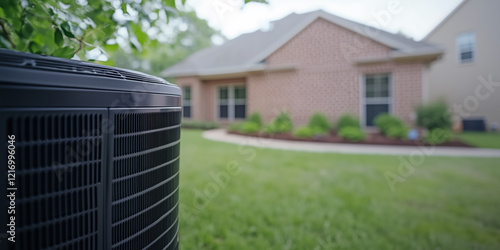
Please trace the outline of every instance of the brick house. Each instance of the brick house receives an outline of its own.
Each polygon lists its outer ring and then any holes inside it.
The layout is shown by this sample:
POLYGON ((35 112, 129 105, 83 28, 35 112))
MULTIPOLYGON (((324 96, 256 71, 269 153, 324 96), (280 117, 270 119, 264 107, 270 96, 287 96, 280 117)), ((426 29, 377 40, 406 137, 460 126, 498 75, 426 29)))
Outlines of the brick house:
POLYGON ((291 14, 282 19, 271 23, 269 30, 244 34, 221 45, 199 51, 163 72, 164 77, 175 77, 175 83, 184 90, 184 119, 225 123, 244 118, 252 112, 259 112, 265 122, 269 122, 281 111, 289 112, 295 125, 303 125, 307 122, 311 114, 317 111, 324 113, 334 122, 342 113, 350 113, 358 116, 364 126, 371 126, 376 115, 387 112, 397 115, 410 124, 414 120, 413 109, 426 98, 427 84, 426 76, 429 64, 441 56, 443 49, 424 42, 419 42, 367 26, 321 11, 315 11, 303 14, 291 14))

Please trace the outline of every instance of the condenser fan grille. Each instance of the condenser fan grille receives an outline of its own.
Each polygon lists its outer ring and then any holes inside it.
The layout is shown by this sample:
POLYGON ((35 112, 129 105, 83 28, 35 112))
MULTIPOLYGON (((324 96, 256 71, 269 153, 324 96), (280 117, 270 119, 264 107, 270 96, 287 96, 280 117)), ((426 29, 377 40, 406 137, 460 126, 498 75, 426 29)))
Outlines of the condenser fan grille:
POLYGON ((147 112, 147 110, 135 110, 132 112, 112 111, 116 130, 114 137, 114 150, 112 168, 112 232, 112 249, 119 249, 161 249, 174 245, 177 235, 178 194, 179 174, 179 154, 180 122, 181 114, 179 110, 164 112, 147 112))
POLYGON ((16 171, 17 185, 17 213, 19 220, 17 231, 19 240, 16 244, 17 249, 96 249, 102 241, 98 221, 103 212, 102 196, 103 191, 102 174, 102 149, 103 137, 101 127, 103 112, 83 111, 60 111, 46 112, 34 111, 17 114, 10 114, 7 119, 7 129, 12 134, 16 135, 16 150, 18 170, 16 171))

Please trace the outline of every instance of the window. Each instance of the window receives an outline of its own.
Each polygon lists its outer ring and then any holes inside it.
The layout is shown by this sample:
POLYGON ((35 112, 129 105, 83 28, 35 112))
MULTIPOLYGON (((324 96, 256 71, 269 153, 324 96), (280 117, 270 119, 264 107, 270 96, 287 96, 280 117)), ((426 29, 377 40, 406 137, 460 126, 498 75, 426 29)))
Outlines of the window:
POLYGON ((382 113, 390 113, 391 99, 390 78, 390 74, 375 74, 373 75, 365 75, 364 79, 364 114, 365 122, 366 126, 373 126, 375 117, 382 113))
POLYGON ((460 63, 464 63, 473 62, 475 59, 475 45, 476 41, 475 33, 471 32, 467 32, 465 33, 459 34, 456 39, 457 61, 460 63))
POLYGON ((246 88, 243 86, 237 86, 239 87, 234 87, 234 118, 241 119, 247 118, 246 117, 246 88))
POLYGON ((228 87, 220 87, 219 90, 219 118, 228 118, 229 116, 229 96, 228 92, 229 92, 228 87))
POLYGON ((223 119, 227 119, 231 120, 236 119, 242 119, 246 118, 246 86, 223 86, 218 88, 218 117, 223 119))
POLYGON ((192 105, 191 102, 191 87, 187 86, 189 87, 184 87, 182 88, 183 92, 183 117, 186 118, 191 118, 192 105))

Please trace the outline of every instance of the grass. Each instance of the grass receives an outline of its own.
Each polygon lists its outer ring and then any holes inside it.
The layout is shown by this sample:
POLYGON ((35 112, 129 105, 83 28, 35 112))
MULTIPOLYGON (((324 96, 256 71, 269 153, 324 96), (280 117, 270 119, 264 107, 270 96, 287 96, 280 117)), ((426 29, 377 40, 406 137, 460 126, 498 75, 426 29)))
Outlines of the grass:
POLYGON ((399 180, 391 191, 384 175, 388 171, 397 174, 401 159, 393 156, 379 156, 326 154, 259 149, 209 141, 201 139, 201 131, 183 130, 181 146, 180 219, 181 249, 425 249, 500 249, 500 195, 500 167, 497 159, 429 157, 423 158, 421 164, 415 166, 412 174, 399 180))
POLYGON ((500 149, 500 133, 496 132, 464 132, 458 135, 458 137, 462 140, 477 147, 486 148, 495 148, 500 149))

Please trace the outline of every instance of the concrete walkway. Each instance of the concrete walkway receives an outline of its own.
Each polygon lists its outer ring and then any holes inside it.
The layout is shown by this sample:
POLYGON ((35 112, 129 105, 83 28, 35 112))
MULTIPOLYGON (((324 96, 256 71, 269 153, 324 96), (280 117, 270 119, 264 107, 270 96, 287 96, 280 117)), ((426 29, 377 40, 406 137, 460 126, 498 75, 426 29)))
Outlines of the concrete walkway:
POLYGON ((383 155, 418 155, 441 156, 470 157, 500 157, 500 149, 494 149, 465 148, 455 147, 443 147, 421 146, 393 146, 357 144, 309 142, 292 141, 253 137, 229 134, 223 129, 217 129, 213 130, 208 130, 203 132, 203 138, 210 140, 254 147, 286 150, 329 153, 358 154, 383 155))

